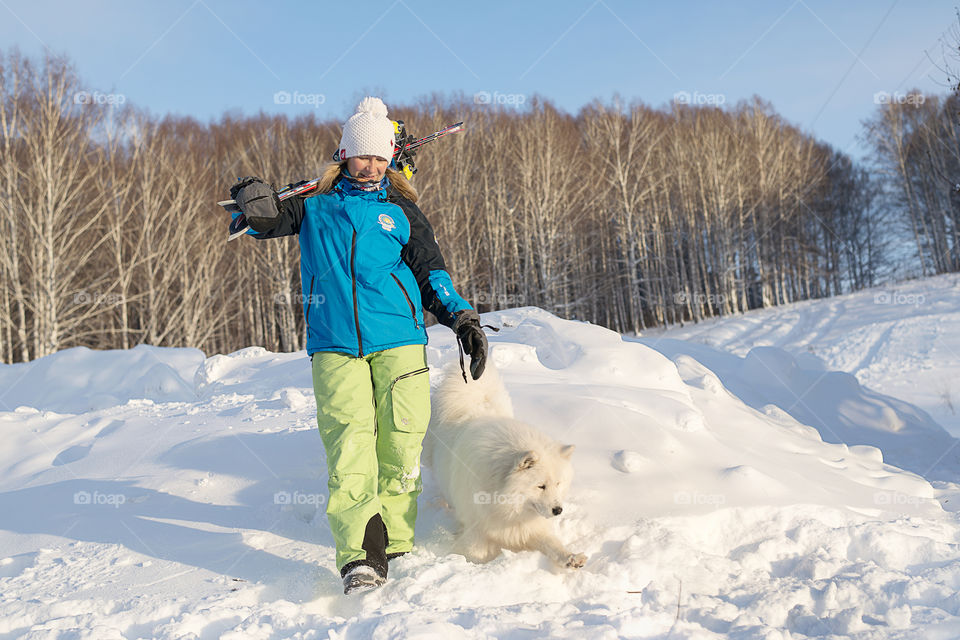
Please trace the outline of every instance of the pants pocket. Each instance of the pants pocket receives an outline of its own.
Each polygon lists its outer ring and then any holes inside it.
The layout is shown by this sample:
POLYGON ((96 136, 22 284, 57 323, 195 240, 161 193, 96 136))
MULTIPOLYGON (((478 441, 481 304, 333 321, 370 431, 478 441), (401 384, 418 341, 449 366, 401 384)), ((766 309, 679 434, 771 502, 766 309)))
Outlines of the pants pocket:
POLYGON ((421 434, 425 433, 430 416, 430 391, 428 371, 426 366, 400 375, 391 382, 390 395, 391 406, 394 428, 398 431, 421 434))

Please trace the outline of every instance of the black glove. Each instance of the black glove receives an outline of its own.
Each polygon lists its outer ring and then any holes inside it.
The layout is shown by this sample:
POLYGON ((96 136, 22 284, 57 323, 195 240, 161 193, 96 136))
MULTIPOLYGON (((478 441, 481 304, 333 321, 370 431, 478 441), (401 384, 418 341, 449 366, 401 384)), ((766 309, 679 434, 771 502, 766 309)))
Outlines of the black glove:
POLYGON ((452 329, 456 334, 464 350, 470 357, 470 372, 474 380, 479 379, 484 370, 488 346, 487 338, 481 326, 478 313, 472 309, 467 309, 456 313, 452 329))
POLYGON ((230 192, 238 207, 244 214, 249 226, 259 232, 269 231, 276 226, 280 211, 280 201, 277 194, 271 186, 258 177, 244 177, 231 187, 230 192))

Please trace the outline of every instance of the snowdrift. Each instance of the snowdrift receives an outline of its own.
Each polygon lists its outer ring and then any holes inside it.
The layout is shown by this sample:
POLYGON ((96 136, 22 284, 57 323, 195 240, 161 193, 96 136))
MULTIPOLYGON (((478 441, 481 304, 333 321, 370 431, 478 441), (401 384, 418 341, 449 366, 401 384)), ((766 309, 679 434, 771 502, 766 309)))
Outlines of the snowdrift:
POLYGON ((193 378, 194 372, 204 361, 205 355, 197 349, 173 349, 139 345, 129 350, 94 351, 84 347, 68 349, 30 362, 0 367, 0 386, 4 391, 0 397, 5 409, 23 406, 63 413, 80 413, 117 406, 133 398, 149 399, 158 402, 195 400, 193 378))
MULTIPOLYGON (((0 368, 7 409, 0 416, 6 445, 0 453, 0 634, 25 637, 302 638, 353 637, 623 637, 754 638, 845 636, 914 638, 918 627, 950 637, 959 634, 960 530, 955 514, 944 509, 930 480, 955 481, 954 439, 918 408, 863 387, 845 374, 815 369, 777 348, 755 350, 743 357, 709 347, 669 340, 626 340, 602 327, 559 319, 540 309, 523 308, 484 315, 484 322, 503 327, 490 337, 491 355, 511 392, 516 413, 558 440, 576 445, 574 486, 558 526, 560 537, 590 557, 581 572, 557 571, 539 553, 507 553, 485 566, 472 565, 448 550, 453 523, 426 469, 415 553, 393 562, 387 586, 360 597, 343 598, 325 518, 325 468, 306 354, 276 354, 254 347, 208 358, 196 350, 139 347, 126 351, 68 350, 31 363, 0 368)), ((452 333, 444 327, 431 327, 428 357, 435 383, 456 352, 452 333)))
POLYGON ((839 371, 854 375, 861 384, 874 391, 908 401, 922 409, 954 436, 960 433, 960 275, 949 274, 865 290, 852 294, 753 311, 740 315, 715 319, 696 324, 644 332, 644 339, 668 338, 710 347, 724 353, 744 357, 755 347, 775 347, 789 353, 806 370, 839 371))
POLYGON ((797 422, 814 427, 823 440, 833 443, 877 447, 888 463, 932 479, 954 480, 960 477, 960 450, 953 447, 957 440, 949 434, 924 411, 913 405, 863 387, 854 375, 837 371, 829 371, 811 361, 812 368, 805 367, 787 351, 774 347, 754 347, 742 358, 713 348, 677 340, 659 338, 638 341, 675 360, 679 371, 689 380, 704 375, 704 367, 718 378, 724 387, 746 404, 776 419, 793 419, 797 422))

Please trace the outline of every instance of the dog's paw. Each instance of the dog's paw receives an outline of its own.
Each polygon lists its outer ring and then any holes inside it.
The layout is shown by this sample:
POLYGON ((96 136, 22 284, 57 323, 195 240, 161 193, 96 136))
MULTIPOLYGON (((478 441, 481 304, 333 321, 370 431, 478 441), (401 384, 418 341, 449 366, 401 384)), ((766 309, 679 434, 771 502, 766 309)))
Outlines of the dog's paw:
POLYGON ((564 566, 567 568, 580 568, 584 566, 586 562, 586 556, 580 552, 575 554, 571 553, 567 558, 564 566))

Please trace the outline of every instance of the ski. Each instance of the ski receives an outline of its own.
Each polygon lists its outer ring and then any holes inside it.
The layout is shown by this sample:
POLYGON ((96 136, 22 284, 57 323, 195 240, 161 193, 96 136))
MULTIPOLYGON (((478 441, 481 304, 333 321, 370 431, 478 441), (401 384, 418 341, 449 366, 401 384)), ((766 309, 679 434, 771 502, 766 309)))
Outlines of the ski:
MULTIPOLYGON (((409 177, 416 171, 412 158, 416 149, 443 136, 464 130, 464 121, 453 124, 419 139, 406 135, 404 126, 402 121, 396 121, 398 142, 393 158, 399 169, 409 177)), ((230 199, 216 202, 227 212, 231 214, 232 218, 229 228, 228 242, 246 234, 249 227, 243 213, 237 205, 235 200, 230 199)), ((294 184, 289 186, 278 192, 278 197, 281 201, 307 193, 316 188, 321 178, 315 179, 294 184)), ((339 149, 333 156, 334 161, 338 161, 339 149)))
MULTIPOLYGON (((315 179, 295 185, 292 185, 278 192, 278 198, 282 201, 309 191, 315 188, 320 179, 315 177, 315 179)), ((217 203, 230 213, 240 212, 234 199, 220 201, 217 203)))
MULTIPOLYGON (((395 157, 402 155, 404 151, 414 150, 425 144, 433 141, 445 135, 462 131, 464 127, 464 122, 462 121, 418 139, 408 140, 406 144, 399 146, 395 153, 395 157)), ((401 125, 402 130, 402 121, 398 121, 401 125)))

